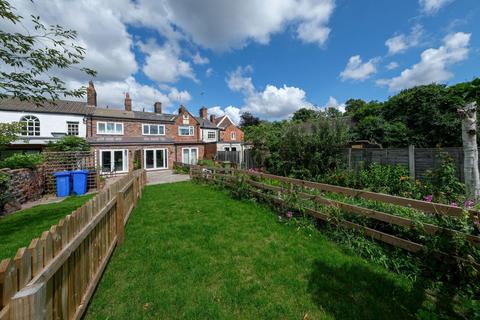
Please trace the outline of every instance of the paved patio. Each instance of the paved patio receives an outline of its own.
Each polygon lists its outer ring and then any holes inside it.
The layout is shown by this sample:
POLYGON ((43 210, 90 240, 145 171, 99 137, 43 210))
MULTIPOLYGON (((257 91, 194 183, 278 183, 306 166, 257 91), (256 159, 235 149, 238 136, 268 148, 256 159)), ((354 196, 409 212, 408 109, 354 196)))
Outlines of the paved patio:
POLYGON ((166 183, 170 183, 190 180, 190 179, 189 175, 183 174, 174 174, 173 170, 164 170, 160 171, 147 171, 147 185, 161 184, 166 183))

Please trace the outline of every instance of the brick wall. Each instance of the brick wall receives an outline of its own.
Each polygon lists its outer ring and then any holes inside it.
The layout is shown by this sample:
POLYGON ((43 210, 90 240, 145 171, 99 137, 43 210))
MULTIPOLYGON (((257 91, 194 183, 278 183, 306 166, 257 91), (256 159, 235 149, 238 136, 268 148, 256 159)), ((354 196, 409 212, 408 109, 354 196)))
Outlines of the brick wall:
POLYGON ((12 197, 11 201, 4 206, 4 208, 0 208, 0 214, 7 214, 20 209, 22 204, 31 201, 38 200, 44 194, 45 182, 44 167, 42 165, 36 169, 2 169, 0 172, 8 174, 10 178, 10 192, 12 197))
POLYGON ((244 140, 244 132, 234 125, 230 125, 225 129, 223 133, 223 137, 222 141, 225 142, 243 142, 244 140), (236 133, 236 139, 234 140, 231 139, 231 133, 234 132, 236 133))
POLYGON ((205 151, 205 145, 203 144, 198 144, 196 145, 177 145, 177 149, 176 153, 177 159, 178 162, 182 162, 182 149, 185 148, 198 148, 198 156, 197 154, 198 160, 200 160, 204 159, 205 151))

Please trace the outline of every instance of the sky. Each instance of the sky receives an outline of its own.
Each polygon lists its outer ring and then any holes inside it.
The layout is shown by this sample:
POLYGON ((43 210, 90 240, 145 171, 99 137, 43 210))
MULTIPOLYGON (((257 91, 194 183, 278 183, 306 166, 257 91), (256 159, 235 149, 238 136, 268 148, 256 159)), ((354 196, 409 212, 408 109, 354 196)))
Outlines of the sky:
POLYGON ((419 84, 440 83, 451 84, 471 80, 480 75, 480 0, 290 0, 202 0, 56 0, 42 1, 16 0, 11 3, 22 16, 37 15, 47 24, 58 24, 78 31, 78 42, 88 51, 82 65, 94 69, 99 73, 93 79, 79 72, 77 68, 58 71, 69 87, 85 86, 89 80, 94 80, 99 105, 122 109, 125 92, 129 92, 136 110, 153 110, 154 101, 161 101, 165 112, 175 112, 181 103, 196 115, 200 107, 205 106, 215 115, 227 114, 237 123, 242 112, 248 111, 263 119, 275 120, 289 118, 299 107, 316 108, 334 107, 343 110, 346 99, 355 98, 370 100, 384 100, 402 90, 419 84))

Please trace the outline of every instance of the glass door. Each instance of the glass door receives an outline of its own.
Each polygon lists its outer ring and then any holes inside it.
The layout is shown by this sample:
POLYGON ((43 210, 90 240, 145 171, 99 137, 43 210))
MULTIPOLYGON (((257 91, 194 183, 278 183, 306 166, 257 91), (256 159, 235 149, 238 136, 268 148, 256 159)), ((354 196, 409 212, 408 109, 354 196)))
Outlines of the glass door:
POLYGON ((166 149, 146 149, 144 154, 145 156, 145 169, 166 169, 168 166, 168 150, 166 149))
POLYGON ((128 150, 101 150, 100 155, 101 171, 105 173, 112 172, 127 172, 128 170, 127 164, 128 154, 128 150))
POLYGON ((183 148, 182 151, 182 162, 186 164, 193 164, 193 165, 197 164, 198 160, 198 148, 183 148))

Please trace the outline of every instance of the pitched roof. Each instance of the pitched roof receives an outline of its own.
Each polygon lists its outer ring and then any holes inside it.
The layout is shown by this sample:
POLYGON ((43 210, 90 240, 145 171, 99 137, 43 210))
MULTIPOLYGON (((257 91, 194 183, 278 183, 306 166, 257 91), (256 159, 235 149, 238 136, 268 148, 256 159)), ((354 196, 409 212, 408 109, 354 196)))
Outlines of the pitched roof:
POLYGON ((116 118, 135 120, 160 121, 173 121, 176 115, 171 114, 167 114, 161 113, 163 114, 153 112, 133 111, 127 111, 122 109, 106 108, 101 108, 95 107, 92 115, 95 117, 116 118))
POLYGON ((46 102, 41 105, 37 106, 34 102, 28 101, 22 101, 17 98, 8 98, 4 99, 0 99, 0 110, 9 111, 20 111, 48 113, 76 114, 81 115, 87 115, 89 108, 85 102, 80 101, 58 100, 54 102, 46 102))
POLYGON ((199 122, 200 126, 201 127, 206 128, 217 129, 217 126, 213 123, 207 119, 204 119, 200 117, 195 117, 195 119, 199 122))
POLYGON ((224 128, 225 128, 231 125, 235 125, 227 115, 225 115, 217 119, 215 119, 215 124, 216 122, 217 127, 224 128))

